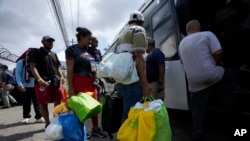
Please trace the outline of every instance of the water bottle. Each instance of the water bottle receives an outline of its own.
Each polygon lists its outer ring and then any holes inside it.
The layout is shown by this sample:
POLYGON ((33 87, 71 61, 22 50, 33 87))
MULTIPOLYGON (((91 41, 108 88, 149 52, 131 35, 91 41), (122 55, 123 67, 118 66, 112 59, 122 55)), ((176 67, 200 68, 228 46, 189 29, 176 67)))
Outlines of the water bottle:
MULTIPOLYGON (((39 89, 41 91, 45 91, 47 89, 44 87, 40 86, 39 89)), ((47 80, 49 81, 46 81, 46 84, 49 86, 51 82, 51 80, 47 80)))

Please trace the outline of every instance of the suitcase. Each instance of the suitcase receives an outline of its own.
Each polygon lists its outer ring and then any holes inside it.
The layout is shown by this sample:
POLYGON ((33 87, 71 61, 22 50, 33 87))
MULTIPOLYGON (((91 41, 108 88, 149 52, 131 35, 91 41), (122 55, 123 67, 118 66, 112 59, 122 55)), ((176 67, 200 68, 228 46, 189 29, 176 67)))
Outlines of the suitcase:
POLYGON ((118 131, 121 125, 122 116, 123 106, 123 100, 122 98, 117 96, 117 92, 113 92, 111 93, 107 93, 105 96, 106 99, 105 100, 103 107, 101 123, 103 131, 106 131, 111 139, 113 139, 113 135, 112 134, 118 131))

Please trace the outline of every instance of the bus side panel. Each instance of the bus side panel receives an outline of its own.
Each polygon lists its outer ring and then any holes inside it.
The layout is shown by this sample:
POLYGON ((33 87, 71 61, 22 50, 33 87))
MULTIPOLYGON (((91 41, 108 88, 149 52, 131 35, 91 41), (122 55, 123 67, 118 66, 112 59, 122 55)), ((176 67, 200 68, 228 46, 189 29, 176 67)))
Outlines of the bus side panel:
POLYGON ((164 99, 166 103, 168 108, 175 109, 185 110, 189 110, 188 102, 187 87, 186 83, 185 74, 183 67, 180 60, 174 60, 170 61, 166 61, 165 64, 165 99, 164 99))

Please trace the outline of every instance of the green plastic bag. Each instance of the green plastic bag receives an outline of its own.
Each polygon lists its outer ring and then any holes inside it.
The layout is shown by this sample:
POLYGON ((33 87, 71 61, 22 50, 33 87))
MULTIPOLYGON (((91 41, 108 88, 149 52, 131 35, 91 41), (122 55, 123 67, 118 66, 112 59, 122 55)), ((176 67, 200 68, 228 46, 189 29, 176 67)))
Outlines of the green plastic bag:
POLYGON ((91 96, 88 94, 83 93, 80 92, 75 96, 70 97, 69 101, 68 99, 68 107, 72 109, 74 111, 81 122, 84 123, 87 119, 92 117, 98 114, 102 111, 102 105, 96 100, 91 96))
POLYGON ((162 104, 161 110, 157 112, 158 111, 153 111, 155 112, 154 116, 155 118, 156 128, 156 132, 154 138, 154 140, 152 141, 171 141, 172 135, 172 133, 171 128, 169 122, 169 118, 167 110, 165 104, 162 104))

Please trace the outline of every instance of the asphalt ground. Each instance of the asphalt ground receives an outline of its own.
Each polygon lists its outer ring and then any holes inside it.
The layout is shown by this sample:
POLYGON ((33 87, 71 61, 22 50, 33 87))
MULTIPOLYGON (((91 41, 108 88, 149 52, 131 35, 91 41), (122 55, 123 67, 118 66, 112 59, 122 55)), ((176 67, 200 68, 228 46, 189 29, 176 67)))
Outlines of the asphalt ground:
MULTIPOLYGON (((43 123, 35 123, 34 112, 33 108, 31 111, 32 118, 31 116, 30 121, 28 124, 21 124, 22 116, 22 106, 16 106, 10 108, 4 109, 0 109, 0 141, 46 141, 45 139, 44 128, 45 124, 43 123)), ((92 126, 91 125, 91 121, 90 119, 85 122, 85 125, 88 132, 89 133, 91 133, 92 126)), ((92 137, 89 141, 108 141, 111 139, 107 138, 96 138, 92 137)), ((53 104, 49 104, 50 118, 51 120, 53 117, 53 104)), ((115 138, 115 133, 114 136, 115 138)))

